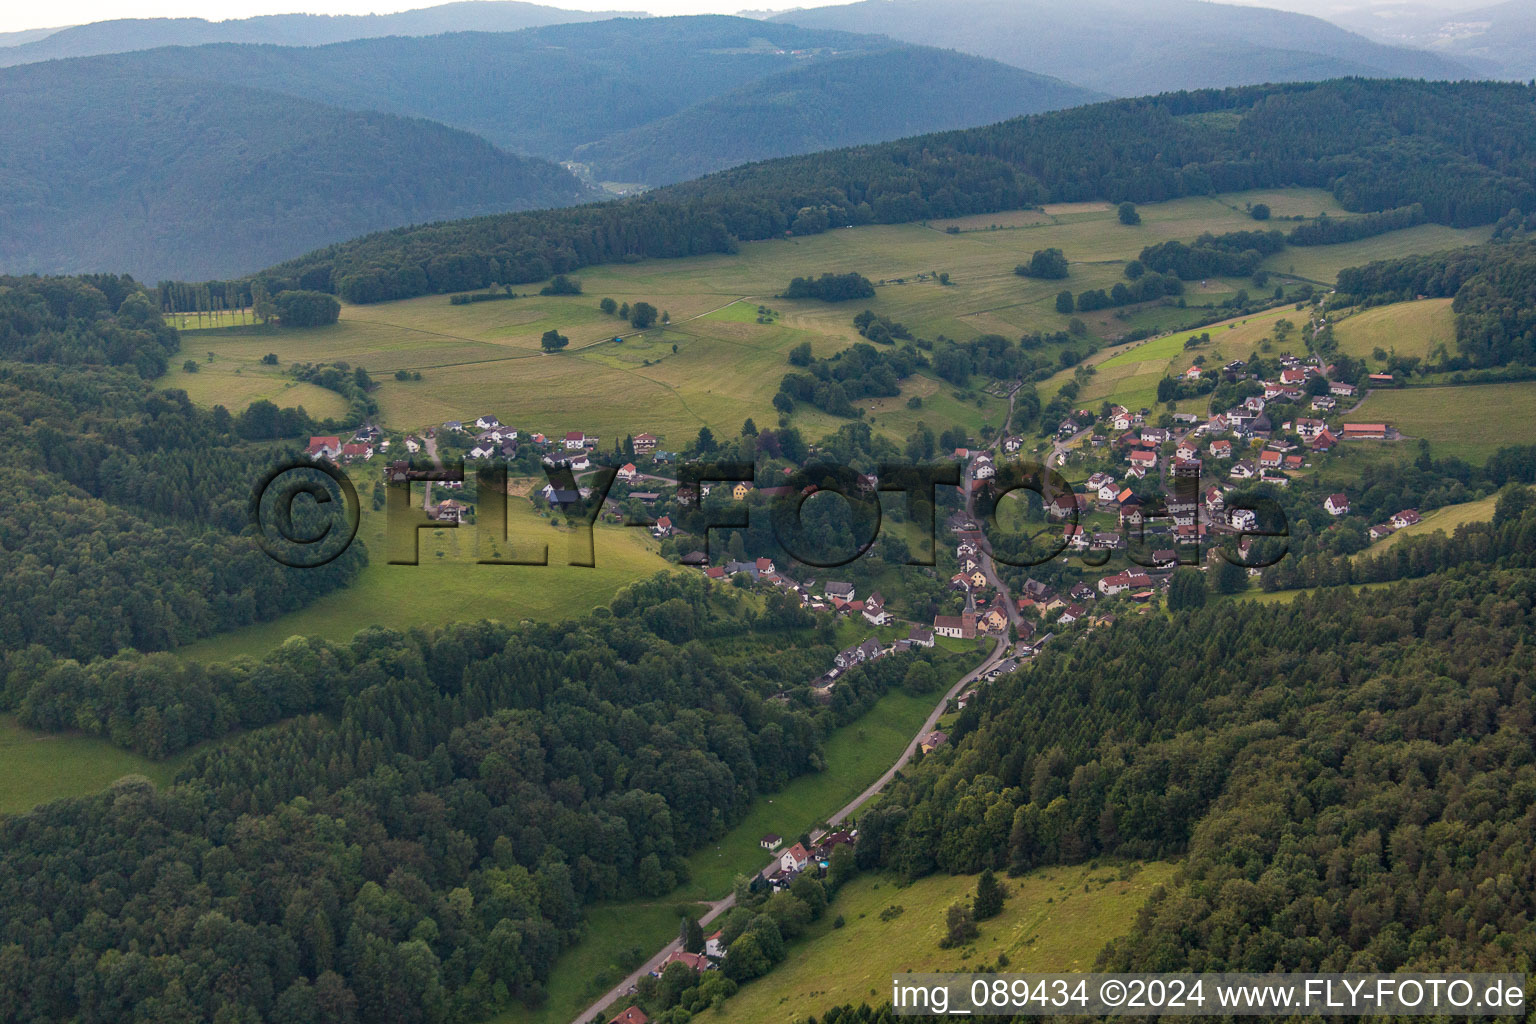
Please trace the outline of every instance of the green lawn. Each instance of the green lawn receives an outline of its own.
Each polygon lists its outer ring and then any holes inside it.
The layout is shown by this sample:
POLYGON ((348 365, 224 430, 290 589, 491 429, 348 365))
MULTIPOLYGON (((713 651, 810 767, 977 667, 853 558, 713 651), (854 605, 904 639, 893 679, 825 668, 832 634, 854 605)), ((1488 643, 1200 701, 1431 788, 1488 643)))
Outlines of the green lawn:
MULTIPOLYGON (((1273 336, 1275 322, 1288 318, 1297 328, 1285 348, 1301 352, 1300 328, 1308 315, 1290 306, 1281 307, 1203 327, 1190 329, 1103 351, 1087 361, 1095 370, 1080 393, 1080 405, 1093 409, 1106 400, 1135 410, 1155 406, 1158 382, 1165 376, 1176 375, 1191 366, 1198 355, 1204 357, 1204 365, 1219 366, 1236 359, 1247 359, 1273 336), (1189 337, 1210 334, 1210 342, 1188 350, 1184 346, 1189 337)), ((1070 370, 1059 373, 1041 386, 1042 398, 1052 397, 1074 376, 1070 370)), ((1184 401, 1177 406, 1180 411, 1205 412, 1209 402, 1203 398, 1184 401)))
POLYGON ((1386 422, 1411 439, 1426 438, 1437 455, 1451 455, 1479 463, 1501 447, 1529 442, 1536 437, 1536 382, 1374 390, 1356 411, 1347 416, 1347 422, 1386 422))
POLYGON ((171 781, 184 758, 154 761, 111 745, 107 740, 75 734, 41 733, 22 727, 12 715, 0 715, 0 769, 6 782, 0 789, 0 815, 24 812, 43 803, 93 793, 127 774, 141 774, 162 787, 171 781))
POLYGON ((1346 267, 1363 265, 1373 261, 1471 246, 1486 242, 1492 233, 1491 226, 1457 229, 1435 224, 1425 224, 1348 243, 1303 247, 1288 247, 1265 260, 1261 267, 1273 273, 1284 273, 1330 286, 1335 283, 1339 270, 1346 267))
MULTIPOLYGON (((638 945, 647 957, 676 934, 678 924, 673 909, 679 902, 716 899, 728 894, 737 874, 753 874, 766 864, 769 856, 759 845, 760 836, 769 832, 792 838, 838 810, 890 767, 918 730, 940 694, 914 697, 901 691, 887 694, 859 720, 838 730, 825 742, 826 766, 822 772, 798 778, 778 793, 758 799, 749 815, 718 842, 697 850, 689 859, 693 878, 662 900, 626 902, 599 906, 586 911, 587 937, 558 960, 549 984, 550 1001, 534 1015, 522 1013, 503 1016, 502 1021, 532 1024, 563 1024, 627 973, 619 961, 625 952, 638 945)), ((972 660, 950 658, 946 669, 957 677, 972 660)), ((861 640, 870 630, 857 631, 861 640)))
POLYGON ((1006 953, 1011 972, 1089 971, 1107 941, 1128 932, 1153 889, 1174 879, 1176 864, 1152 862, 1128 865, 1108 864, 1045 868, 1005 882, 1011 894, 1001 915, 980 924, 980 937, 966 948, 940 949, 947 906, 974 895, 975 876, 932 876, 902 887, 889 875, 858 876, 838 893, 826 917, 791 946, 789 958, 764 977, 748 983, 717 1012, 706 1011, 698 1020, 764 1024, 790 1024, 844 1003, 879 1005, 888 1000, 892 975, 908 972, 972 971, 1006 953), (847 924, 835 929, 832 921, 840 913, 847 924))

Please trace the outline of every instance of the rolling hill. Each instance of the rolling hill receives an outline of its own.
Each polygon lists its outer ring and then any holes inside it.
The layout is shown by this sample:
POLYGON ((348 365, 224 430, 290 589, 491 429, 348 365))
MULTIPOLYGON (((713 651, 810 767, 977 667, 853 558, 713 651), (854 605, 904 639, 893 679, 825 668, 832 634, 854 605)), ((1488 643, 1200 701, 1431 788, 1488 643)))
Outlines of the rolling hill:
MULTIPOLYGON (((568 159, 576 147, 649 124, 771 76, 839 56, 892 50, 889 39, 728 17, 706 16, 657 19, 616 19, 500 33, 454 33, 423 38, 399 37, 360 40, 321 47, 220 45, 161 49, 93 58, 73 64, 82 77, 122 68, 161 78, 180 78, 266 89, 339 106, 428 118, 473 132, 508 150, 558 160, 568 159)), ((726 133, 718 127, 689 144, 707 150, 726 133)), ((866 89, 859 91, 872 116, 885 99, 866 89)), ((773 156, 807 150, 778 147, 773 156)))
POLYGON ((601 20, 619 16, 622 12, 572 11, 514 0, 471 0, 383 15, 345 15, 281 14, 213 22, 199 18, 116 19, 57 29, 14 34, 33 38, 12 40, 16 45, 0 49, 0 66, 171 46, 188 46, 221 42, 313 46, 355 39, 399 35, 422 36, 448 32, 477 31, 507 32, 542 25, 601 20))
POLYGON ((603 180, 673 183, 738 164, 796 153, 822 150, 998 121, 1021 115, 1080 105, 1101 98, 1088 90, 992 61, 924 47, 909 47, 833 59, 773 75, 658 120, 578 148, 575 156, 603 180))
POLYGON ((498 211, 551 206, 585 199, 587 191, 568 171, 545 161, 513 156, 468 133, 426 121, 379 113, 346 111, 278 94, 228 85, 152 80, 130 75, 98 75, 82 83, 62 62, 0 72, 0 89, 7 97, 0 125, 0 269, 59 273, 115 267, 143 278, 229 276, 366 231, 498 211))
POLYGON ((1453 79, 1468 76, 1468 68, 1448 57, 1382 44, 1317 18, 1269 9, 1185 0, 1156 0, 1133 6, 1109 0, 1084 0, 1066 6, 1045 0, 967 0, 963 6, 944 0, 864 0, 852 4, 786 12, 774 19, 804 26, 859 32, 882 32, 896 39, 958 49, 1118 95, 1141 95, 1173 90, 1285 81, 1306 81, 1345 76, 1453 79))
POLYGON ((426 221, 567 204, 589 196, 572 174, 549 163, 579 155, 603 179, 661 184, 739 163, 962 126, 1094 100, 1097 94, 985 59, 892 43, 887 39, 725 17, 617 19, 512 32, 367 39, 318 47, 220 43, 53 61, 0 69, 0 85, 10 102, 0 116, 1 214, 15 226, 0 243, 0 269, 53 271, 126 269, 138 274, 211 277, 239 274, 360 233, 426 221), (320 125, 333 125, 335 144, 327 142, 320 125))

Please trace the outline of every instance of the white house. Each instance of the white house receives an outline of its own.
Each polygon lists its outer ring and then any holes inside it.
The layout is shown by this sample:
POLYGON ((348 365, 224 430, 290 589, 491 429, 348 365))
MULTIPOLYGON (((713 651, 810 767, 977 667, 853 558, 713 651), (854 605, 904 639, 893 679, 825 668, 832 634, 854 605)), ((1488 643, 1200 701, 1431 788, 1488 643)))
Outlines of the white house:
POLYGON ((578 450, 584 448, 586 444, 586 437, 582 431, 571 431, 566 434, 563 442, 564 446, 567 450, 578 450))
POLYGON ((1339 492, 1328 497, 1324 503, 1325 511, 1334 516, 1340 516, 1346 514, 1351 507, 1347 495, 1339 492))
POLYGON ((872 624, 878 626, 885 625, 891 618, 890 614, 885 610, 885 603, 883 597, 879 591, 875 591, 864 601, 863 617, 872 624))

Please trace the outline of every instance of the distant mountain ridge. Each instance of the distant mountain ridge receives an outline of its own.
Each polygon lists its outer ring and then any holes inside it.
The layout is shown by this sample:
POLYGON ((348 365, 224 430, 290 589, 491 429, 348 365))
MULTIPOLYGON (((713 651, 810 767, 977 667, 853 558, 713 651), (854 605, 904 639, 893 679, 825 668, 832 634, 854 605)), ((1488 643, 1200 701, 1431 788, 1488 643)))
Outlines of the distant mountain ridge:
POLYGON ((1423 51, 1384 45, 1318 18, 1271 9, 1191 0, 1151 0, 1133 5, 1107 0, 968 0, 962 7, 948 0, 865 0, 847 5, 795 10, 774 16, 775 21, 855 32, 879 32, 898 39, 973 53, 1112 94, 1127 96, 1278 81, 1307 81, 1346 76, 1456 79, 1472 75, 1467 66, 1451 58, 1423 51))
POLYGON ((664 118, 578 148, 575 159, 591 164, 605 180, 673 183, 739 164, 800 152, 837 148, 1004 120, 1016 116, 1082 105, 1105 97, 1071 84, 982 58, 924 47, 905 47, 824 61, 772 75, 664 118), (898 102, 870 103, 870 95, 900 97, 898 102), (698 140, 710 138, 714 144, 701 148, 698 140))
POLYGON ((591 198, 587 188, 566 170, 546 161, 514 156, 469 133, 430 122, 374 112, 347 111, 271 92, 205 82, 150 81, 138 76, 102 75, 85 82, 61 82, 69 66, 63 62, 0 72, 0 190, 0 271, 66 273, 112 268, 144 279, 229 277, 360 232, 509 210, 557 206, 591 198))
POLYGON ((118 19, 68 27, 51 32, 43 38, 0 49, 0 66, 173 46, 191 46, 222 42, 309 46, 393 35, 421 36, 460 31, 508 32, 539 26, 627 17, 645 17, 644 12, 604 12, 572 11, 514 0, 462 0, 453 3, 383 15, 350 15, 280 14, 213 22, 199 18, 118 19))
POLYGON ((549 162, 579 157, 597 180, 662 184, 738 163, 981 123, 1096 100, 1097 94, 983 58, 893 43, 889 39, 727 17, 578 22, 508 33, 468 33, 358 40, 319 47, 231 44, 165 48, 0 68, 0 146, 0 217, 10 229, 0 243, 0 270, 111 270, 182 277, 223 277, 363 232, 431 220, 568 204, 590 196, 573 175, 549 162), (637 76, 636 53, 667 72, 637 76), (199 222, 195 203, 224 211, 199 222), (439 155, 422 150, 431 133, 443 143, 439 155), (194 110, 184 101, 201 90, 206 102, 194 110), (263 202, 279 212, 263 218, 263 202))

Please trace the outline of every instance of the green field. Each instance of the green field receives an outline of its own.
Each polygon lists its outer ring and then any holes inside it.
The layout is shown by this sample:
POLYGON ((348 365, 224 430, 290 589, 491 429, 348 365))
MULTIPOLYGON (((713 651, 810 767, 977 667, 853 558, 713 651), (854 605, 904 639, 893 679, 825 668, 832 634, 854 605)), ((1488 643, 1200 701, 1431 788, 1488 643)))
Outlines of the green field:
MULTIPOLYGON (((751 812, 717 843, 699 849, 689 859, 693 879, 677 891, 680 898, 714 899, 728 894, 737 874, 750 874, 766 865, 769 856, 759 847, 759 837, 770 832, 786 837, 796 836, 840 809, 892 765, 916 734, 941 694, 916 697, 900 691, 887 694, 863 717, 834 733, 824 744, 826 767, 822 772, 798 778, 774 795, 757 799, 751 812)), ((948 662, 950 670, 940 669, 943 679, 958 679, 975 661, 956 658, 948 662)))
POLYGON ((1288 274, 1329 286, 1335 283, 1339 269, 1417 253, 1429 253, 1481 244, 1491 237, 1491 226, 1457 229, 1435 224, 1424 224, 1417 226, 1343 244, 1302 247, 1289 247, 1267 258, 1261 266, 1272 273, 1288 274))
POLYGON ((1428 360, 1441 346, 1448 354, 1455 352, 1455 316, 1451 308, 1452 299, 1430 299, 1376 307, 1345 317, 1333 327, 1341 352, 1370 363, 1374 369, 1384 364, 1372 355, 1375 350, 1428 360))
MULTIPOLYGON (((1068 321, 1053 308, 1056 291, 1108 287, 1122 279, 1122 266, 1149 243, 1254 227, 1242 206, 1261 197, 1277 210, 1341 213, 1326 192, 1300 189, 1188 199, 1142 206, 1142 225, 1122 226, 1108 204, 1089 203, 968 218, 957 235, 940 222, 834 230, 815 236, 743 244, 738 253, 595 267, 581 272, 584 294, 453 305, 445 295, 343 309, 339 324, 312 330, 244 326, 201 330, 187 349, 200 360, 214 352, 199 375, 173 370, 161 382, 186 389, 199 402, 238 409, 257 396, 304 406, 314 415, 343 412, 329 393, 298 390, 282 368, 297 362, 340 361, 366 368, 380 383, 376 395, 384 422, 403 431, 492 411, 517 427, 549 433, 577 428, 607 438, 646 431, 662 436, 663 447, 680 448, 704 425, 733 434, 747 416, 772 423, 771 400, 787 368, 787 350, 806 341, 819 356, 834 353, 859 340, 850 319, 866 306, 904 323, 922 337, 1057 331, 1068 321), (857 270, 878 284, 878 296, 866 302, 831 304, 774 298, 795 275, 857 270), (596 308, 604 295, 622 301, 647 300, 671 315, 671 325, 639 334, 596 308), (1012 273, 1035 249, 1062 247, 1072 265, 1065 282, 1023 279, 1012 273), (552 327, 570 337, 570 348, 553 356, 540 351, 539 337, 552 327), (422 381, 397 381, 392 374, 399 369, 421 374, 422 381), (773 309, 772 323, 757 324, 759 303, 773 309), (279 357, 276 367, 260 363, 268 352, 279 357), (949 273, 951 286, 938 284, 937 272, 949 273)), ((934 427, 1000 425, 1004 405, 920 376, 908 381, 901 396, 870 407, 876 430, 901 439, 920 421, 934 427), (912 397, 922 398, 922 409, 907 408, 912 397)), ((1278 256, 1336 267, 1363 262, 1386 246, 1399 253, 1422 251, 1479 234, 1425 226, 1357 243, 1284 252, 1278 256)), ((1107 340, 1152 324, 1173 329, 1206 312, 1158 307, 1117 316, 1111 310, 1083 316, 1091 333, 1107 340)), ((1219 301, 1251 281, 1192 282, 1187 299, 1192 306, 1219 301)), ((791 421, 814 438, 845 422, 802 407, 791 421)), ((1122 389, 1135 398, 1146 388, 1143 382, 1122 389)))
POLYGON ((208 407, 221 404, 233 412, 239 412, 257 400, 269 400, 281 407, 302 407, 310 416, 320 419, 345 416, 349 407, 347 400, 337 393, 310 383, 299 381, 276 372, 276 368, 224 361, 202 362, 198 373, 188 373, 177 366, 155 381, 157 387, 184 390, 193 402, 208 407))
MULTIPOLYGON (((1197 356, 1204 356, 1204 365, 1219 366, 1232 360, 1249 358, 1273 333, 1275 321, 1288 318, 1297 328, 1286 348, 1298 351, 1304 350, 1299 331, 1309 314, 1295 310, 1291 305, 1202 327, 1171 333, 1119 348, 1104 350, 1087 361, 1095 370, 1079 394, 1081 406, 1094 409, 1105 400, 1136 410, 1155 406, 1158 382, 1165 376, 1176 375, 1191 366, 1197 356), (1209 333, 1211 342, 1196 348, 1186 350, 1185 343, 1190 337, 1209 333)), ((1052 397, 1074 375, 1064 370, 1042 386, 1042 398, 1052 397)), ((1209 401, 1191 398, 1177 405, 1179 411, 1205 413, 1209 401)))
POLYGON ((1491 521, 1497 504, 1497 494, 1480 500, 1446 506, 1426 512, 1418 523, 1399 530, 1355 554, 1356 559, 1371 557, 1382 553, 1398 543, 1402 538, 1440 532, 1449 536, 1455 533, 1456 528, 1466 523, 1491 521))
POLYGON ((1354 422, 1387 422, 1408 438, 1427 438, 1435 454, 1461 457, 1479 463, 1501 447, 1536 441, 1536 382, 1508 383, 1373 391, 1347 420, 1354 422))
POLYGON ((680 918, 676 911, 680 905, 695 918, 708 909, 703 905, 664 901, 599 904, 582 909, 586 937, 557 957, 548 985, 546 1002, 535 1011, 518 1008, 493 1019, 499 1024, 566 1024, 656 951, 678 936, 680 918))
POLYGON ((469 524, 420 532, 419 565, 390 565, 385 535, 385 512, 372 510, 366 498, 373 486, 358 476, 358 489, 364 498, 358 535, 367 545, 370 563, 351 586, 318 599, 301 611, 210 638, 179 650, 183 656, 210 662, 240 655, 258 657, 293 635, 313 635, 340 642, 371 625, 402 629, 486 618, 510 622, 526 619, 552 621, 581 615, 610 601, 618 590, 639 578, 678 568, 660 557, 658 544, 645 529, 599 524, 593 531, 593 568, 568 565, 572 531, 552 526, 524 497, 509 497, 508 532, 510 549, 476 554, 476 526, 469 524), (476 565, 480 557, 535 558, 543 545, 548 545, 548 566, 476 565))
POLYGON ((169 784, 184 757, 158 762, 113 746, 106 740, 74 734, 42 733, 21 727, 13 716, 0 714, 0 765, 6 784, 0 788, 0 815, 24 812, 43 803, 93 793, 127 774, 141 774, 160 786, 169 784))
POLYGON ((706 1014, 705 1019, 756 1024, 789 1024, 843 1003, 879 1005, 889 1000, 891 976, 909 971, 928 972, 975 971, 1006 953, 1010 972, 1088 971, 1106 942, 1129 931, 1152 890, 1173 880, 1178 866, 1163 861, 1128 865, 1106 864, 1045 868, 1005 882, 1011 895, 1001 916, 980 923, 980 937, 966 948, 940 949, 947 906, 974 894, 976 876, 931 876, 902 887, 889 875, 864 875, 840 889, 826 917, 790 947, 790 957, 767 975, 743 986, 716 1014, 706 1014), (881 913, 899 905, 900 915, 883 921, 881 913), (831 919, 840 914, 847 924, 834 929, 831 919))

